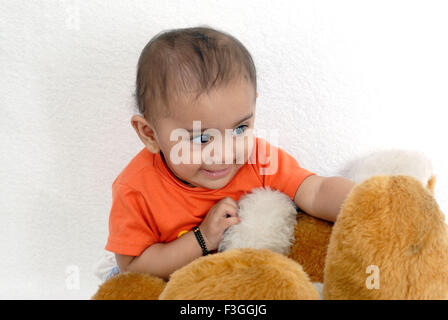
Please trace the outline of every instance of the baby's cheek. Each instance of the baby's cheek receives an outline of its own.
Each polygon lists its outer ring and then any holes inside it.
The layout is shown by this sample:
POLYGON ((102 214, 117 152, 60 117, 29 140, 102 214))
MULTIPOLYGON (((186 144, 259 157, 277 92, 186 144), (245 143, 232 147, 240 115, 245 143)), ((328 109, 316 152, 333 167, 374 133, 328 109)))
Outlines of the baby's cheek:
POLYGON ((195 146, 193 145, 190 149, 191 160, 191 164, 196 166, 199 167, 202 165, 203 161, 203 151, 201 147, 199 146, 195 146))
POLYGON ((251 136, 245 136, 241 138, 236 140, 235 147, 235 155, 236 163, 239 164, 243 164, 249 159, 252 154, 254 150, 255 145, 255 141, 253 137, 251 136))
POLYGON ((199 145, 197 146, 186 141, 181 141, 172 146, 170 150, 170 160, 173 165, 181 165, 179 164, 188 165, 198 165, 202 164, 201 153, 201 148, 199 145))
POLYGON ((187 165, 183 166, 182 171, 182 175, 187 178, 192 178, 198 174, 201 168, 201 165, 190 164, 192 165, 187 165))

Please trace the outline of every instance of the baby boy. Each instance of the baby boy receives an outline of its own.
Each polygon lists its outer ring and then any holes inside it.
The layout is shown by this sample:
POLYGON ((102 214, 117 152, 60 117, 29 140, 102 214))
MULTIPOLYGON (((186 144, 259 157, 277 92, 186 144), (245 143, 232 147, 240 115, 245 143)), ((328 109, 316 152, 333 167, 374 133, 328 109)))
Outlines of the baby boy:
POLYGON ((132 116, 131 123, 144 146, 116 178, 112 186, 113 200, 109 221, 109 234, 106 249, 115 253, 119 271, 145 272, 166 279, 176 270, 203 255, 216 252, 223 234, 227 228, 240 222, 237 202, 241 196, 257 187, 269 187, 285 193, 300 209, 313 216, 335 222, 342 203, 355 183, 341 177, 322 177, 299 166, 298 162, 284 150, 253 134, 257 98, 256 71, 251 55, 241 42, 229 34, 205 26, 164 31, 153 37, 143 50, 138 61, 136 85, 136 99, 140 114, 132 116))

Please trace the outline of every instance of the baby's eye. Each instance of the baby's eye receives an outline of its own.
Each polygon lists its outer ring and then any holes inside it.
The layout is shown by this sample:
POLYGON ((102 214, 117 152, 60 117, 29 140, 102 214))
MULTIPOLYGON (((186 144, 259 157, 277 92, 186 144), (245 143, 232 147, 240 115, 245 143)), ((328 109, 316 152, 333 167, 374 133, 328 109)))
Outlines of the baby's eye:
POLYGON ((205 134, 201 134, 191 139, 194 143, 201 144, 209 142, 211 139, 210 140, 210 135, 205 134))
MULTIPOLYGON (((203 144, 207 143, 211 140, 212 140, 211 136, 207 134, 202 134, 192 138, 191 141, 198 144, 203 144)), ((247 125, 241 125, 234 129, 234 131, 235 135, 239 135, 243 134, 246 129, 249 126, 247 125)))
POLYGON ((246 125, 241 125, 234 129, 234 132, 237 132, 236 135, 240 135, 240 134, 244 133, 244 132, 248 126, 246 125))

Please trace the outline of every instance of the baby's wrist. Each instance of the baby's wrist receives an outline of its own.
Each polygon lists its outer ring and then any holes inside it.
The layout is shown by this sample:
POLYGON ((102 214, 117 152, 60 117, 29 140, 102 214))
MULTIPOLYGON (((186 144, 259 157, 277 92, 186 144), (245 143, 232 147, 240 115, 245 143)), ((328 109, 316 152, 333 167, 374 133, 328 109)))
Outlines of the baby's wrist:
POLYGON ((203 237, 208 250, 209 251, 213 250, 214 248, 213 244, 210 240, 210 236, 209 238, 206 228, 203 227, 205 226, 199 225, 198 227, 201 232, 201 233, 203 237))
POLYGON ((193 230, 195 236, 197 241, 203 252, 203 254, 204 256, 210 254, 212 250, 212 249, 209 242, 204 233, 202 233, 201 229, 198 227, 194 227, 193 230))

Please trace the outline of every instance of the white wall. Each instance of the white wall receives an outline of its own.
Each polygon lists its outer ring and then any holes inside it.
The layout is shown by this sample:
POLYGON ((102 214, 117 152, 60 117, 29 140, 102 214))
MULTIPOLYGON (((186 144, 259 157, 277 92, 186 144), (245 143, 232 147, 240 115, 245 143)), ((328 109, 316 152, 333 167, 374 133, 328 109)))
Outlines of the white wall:
POLYGON ((231 33, 241 40, 252 53, 258 70, 259 90, 256 119, 256 128, 277 130, 280 135, 279 145, 295 156, 303 166, 324 176, 337 175, 352 161, 372 150, 395 148, 423 151, 432 160, 437 177, 436 195, 442 209, 448 213, 448 170, 446 142, 448 51, 446 33, 448 29, 447 8, 443 1, 279 1, 192 1, 31 1, 1 0, 0 5, 0 253, 0 298, 88 298, 95 292, 99 282, 91 273, 106 243, 108 213, 111 202, 111 183, 119 172, 142 147, 129 122, 134 110, 132 97, 136 63, 141 50, 150 38, 163 29, 207 24, 231 33), (77 267, 80 273, 80 288, 72 287, 67 281, 76 274, 77 267))

